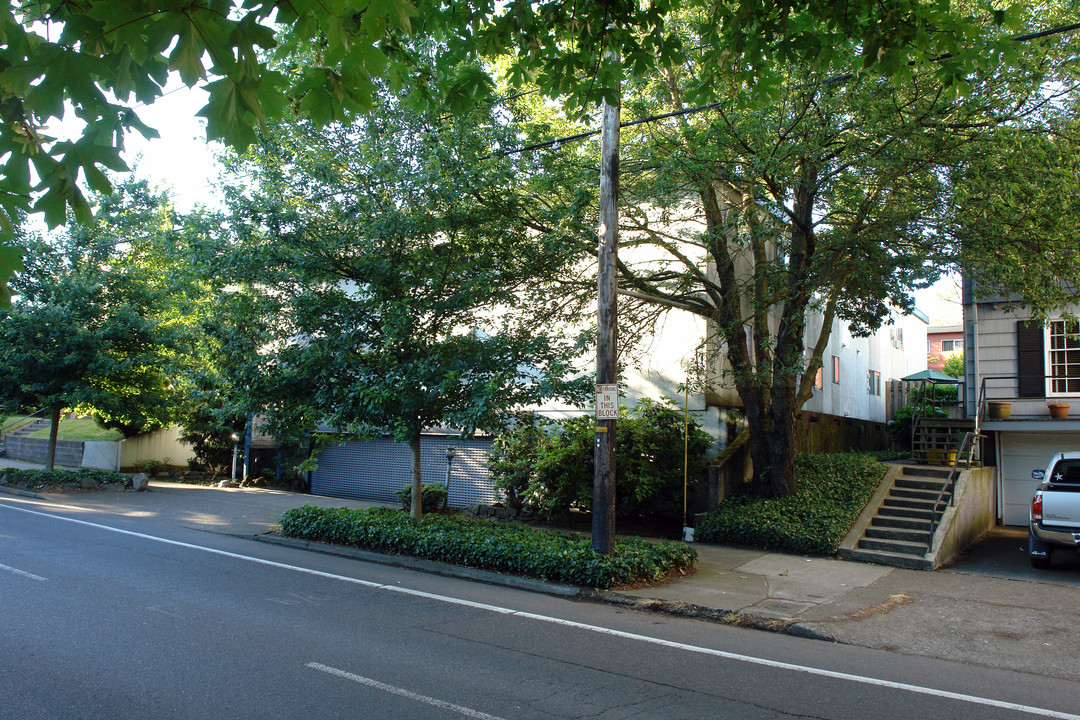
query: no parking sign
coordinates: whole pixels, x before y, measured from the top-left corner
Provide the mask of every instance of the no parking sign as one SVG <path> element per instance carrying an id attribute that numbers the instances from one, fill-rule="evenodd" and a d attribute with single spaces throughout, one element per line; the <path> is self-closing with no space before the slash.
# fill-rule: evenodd
<path id="1" fill-rule="evenodd" d="M 618 388 L 617 384 L 596 384 L 595 416 L 597 420 L 618 420 L 619 407 Z"/>

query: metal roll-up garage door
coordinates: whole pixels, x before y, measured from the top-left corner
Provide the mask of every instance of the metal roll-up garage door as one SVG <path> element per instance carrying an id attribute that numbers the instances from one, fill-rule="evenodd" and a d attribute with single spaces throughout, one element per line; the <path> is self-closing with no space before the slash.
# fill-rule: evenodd
<path id="1" fill-rule="evenodd" d="M 410 484 L 412 479 L 412 455 L 408 445 L 388 438 L 379 438 L 369 441 L 349 441 L 325 449 L 318 455 L 318 467 L 311 474 L 311 494 L 371 501 L 397 503 L 396 492 Z M 493 439 L 484 437 L 463 439 L 455 436 L 439 435 L 426 435 L 421 438 L 421 470 L 423 483 L 438 482 L 446 485 L 448 465 L 450 469 L 448 503 L 451 507 L 461 508 L 476 503 L 493 503 L 496 497 L 491 478 L 485 465 Z M 455 456 L 448 461 L 446 449 L 452 444 Z"/>

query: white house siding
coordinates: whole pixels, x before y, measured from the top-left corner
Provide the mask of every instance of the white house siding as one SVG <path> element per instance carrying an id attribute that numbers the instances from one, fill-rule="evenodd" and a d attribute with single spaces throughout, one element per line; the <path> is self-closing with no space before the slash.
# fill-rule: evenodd
<path id="1" fill-rule="evenodd" d="M 660 318 L 655 335 L 645 340 L 635 353 L 635 360 L 627 363 L 620 375 L 625 393 L 624 401 L 632 404 L 643 398 L 658 399 L 668 398 L 679 409 L 689 406 L 690 413 L 705 430 L 716 439 L 724 441 L 724 429 L 719 419 L 719 414 L 715 409 L 705 410 L 705 395 L 692 393 L 686 398 L 679 387 L 685 385 L 698 347 L 706 332 L 706 321 L 698 316 L 684 311 L 672 310 Z"/>
<path id="2" fill-rule="evenodd" d="M 892 318 L 893 324 L 884 326 L 870 337 L 854 337 L 841 322 L 835 320 L 829 344 L 824 355 L 822 390 L 815 390 L 804 411 L 876 422 L 886 422 L 886 389 L 888 381 L 926 369 L 926 330 L 928 323 L 925 316 L 896 314 Z M 706 320 L 687 312 L 672 309 L 660 318 L 654 334 L 642 340 L 642 345 L 634 350 L 620 372 L 622 402 L 631 405 L 643 398 L 670 399 L 678 407 L 683 407 L 685 399 L 679 388 L 687 379 L 687 370 L 707 333 Z M 689 401 L 690 414 L 723 446 L 727 444 L 726 427 L 717 408 L 706 409 L 704 394 L 690 394 Z M 709 400 L 727 407 L 741 406 L 737 392 L 724 380 L 727 361 L 714 347 L 709 352 L 716 360 L 712 366 L 713 382 Z M 536 410 L 547 417 L 568 416 L 589 410 L 550 405 Z M 822 317 L 812 312 L 808 319 L 807 338 L 816 338 Z M 879 372 L 881 395 L 870 395 L 869 388 L 869 370 Z M 840 356 L 840 383 L 832 383 L 832 355 Z"/>
<path id="3" fill-rule="evenodd" d="M 673 309 L 660 317 L 653 333 L 645 337 L 620 360 L 620 404 L 632 407 L 643 399 L 659 401 L 668 400 L 680 410 L 688 405 L 691 417 L 722 446 L 726 444 L 726 429 L 716 408 L 706 408 L 705 395 L 691 392 L 687 398 L 680 388 L 687 383 L 689 369 L 700 342 L 705 336 L 706 320 L 689 312 Z M 525 409 L 548 419 L 561 419 L 593 413 L 593 407 L 575 407 L 554 401 L 540 406 Z M 579 364 L 587 367 L 590 374 L 594 372 L 595 355 L 580 359 Z"/>
<path id="4" fill-rule="evenodd" d="M 803 408 L 804 411 L 877 422 L 887 422 L 886 409 L 886 388 L 888 382 L 925 369 L 926 365 L 925 353 L 927 320 L 924 316 L 893 314 L 891 325 L 885 325 L 869 337 L 854 337 L 841 321 L 834 321 L 830 339 L 822 358 L 823 364 L 821 390 L 815 388 L 813 395 Z M 818 335 L 822 318 L 813 313 L 808 319 L 807 342 Z M 880 373 L 880 394 L 872 395 L 869 390 L 869 371 Z M 839 382 L 833 382 L 833 356 L 839 357 Z"/>

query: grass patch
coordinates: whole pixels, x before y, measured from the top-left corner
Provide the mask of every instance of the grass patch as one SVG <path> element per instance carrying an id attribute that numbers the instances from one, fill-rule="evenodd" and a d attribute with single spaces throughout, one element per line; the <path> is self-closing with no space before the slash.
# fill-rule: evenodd
<path id="1" fill-rule="evenodd" d="M 84 485 L 121 485 L 126 489 L 132 489 L 131 477 L 123 474 L 89 468 L 82 468 L 77 470 L 56 470 L 52 471 L 36 469 L 0 469 L 0 479 L 4 480 L 5 484 L 33 491 L 67 491 L 84 489 Z"/>
<path id="2" fill-rule="evenodd" d="M 26 415 L 12 415 L 10 416 L 0 416 L 0 426 L 5 434 L 12 433 L 36 419 Z"/>
<path id="3" fill-rule="evenodd" d="M 834 553 L 855 520 L 880 483 L 886 468 L 869 453 L 839 453 L 816 455 L 799 455 L 795 466 L 800 491 L 794 495 L 781 498 L 763 499 L 747 493 L 739 493 L 725 500 L 718 509 L 707 514 L 695 529 L 695 539 L 701 542 L 732 543 L 803 554 L 830 555 Z"/>
<path id="4" fill-rule="evenodd" d="M 116 430 L 107 430 L 98 426 L 92 418 L 77 418 L 73 419 L 62 419 L 59 424 L 58 440 L 81 441 L 118 441 L 123 439 L 123 434 Z M 29 435 L 28 437 L 49 439 L 49 427 Z"/>
<path id="5" fill-rule="evenodd" d="M 687 544 L 679 542 L 648 543 L 638 538 L 617 541 L 616 554 L 607 557 L 592 550 L 590 539 L 574 533 L 552 532 L 513 523 L 501 523 L 463 516 L 430 514 L 418 522 L 401 511 L 384 508 L 362 509 L 322 508 L 306 505 L 286 512 L 279 523 L 281 534 L 285 536 L 354 547 L 391 554 L 407 555 L 442 562 L 588 587 L 601 588 L 657 582 L 669 573 L 690 571 L 697 560 L 697 552 Z"/>

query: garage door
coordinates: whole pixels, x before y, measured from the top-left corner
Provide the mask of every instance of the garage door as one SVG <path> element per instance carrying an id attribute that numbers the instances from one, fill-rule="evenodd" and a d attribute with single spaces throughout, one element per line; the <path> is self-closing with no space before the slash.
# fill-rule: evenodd
<path id="1" fill-rule="evenodd" d="M 1000 458 L 999 469 L 1001 478 L 1000 489 L 1003 502 L 1002 524 L 1027 526 L 1029 506 L 1034 490 L 1040 483 L 1030 477 L 1033 469 L 1044 469 L 1052 455 L 1063 450 L 1080 449 L 1080 433 L 1018 433 L 998 432 Z"/>
<path id="2" fill-rule="evenodd" d="M 409 446 L 384 437 L 365 442 L 351 441 L 324 449 L 318 456 L 318 468 L 311 473 L 311 493 L 318 495 L 397 503 L 396 492 L 412 482 L 412 454 Z M 456 454 L 450 464 L 448 506 L 460 508 L 477 503 L 493 503 L 496 498 L 493 482 L 485 464 L 492 444 L 490 437 L 463 438 L 439 435 L 424 435 L 421 439 L 421 473 L 424 482 L 446 483 L 448 466 L 446 451 L 451 444 Z"/>

